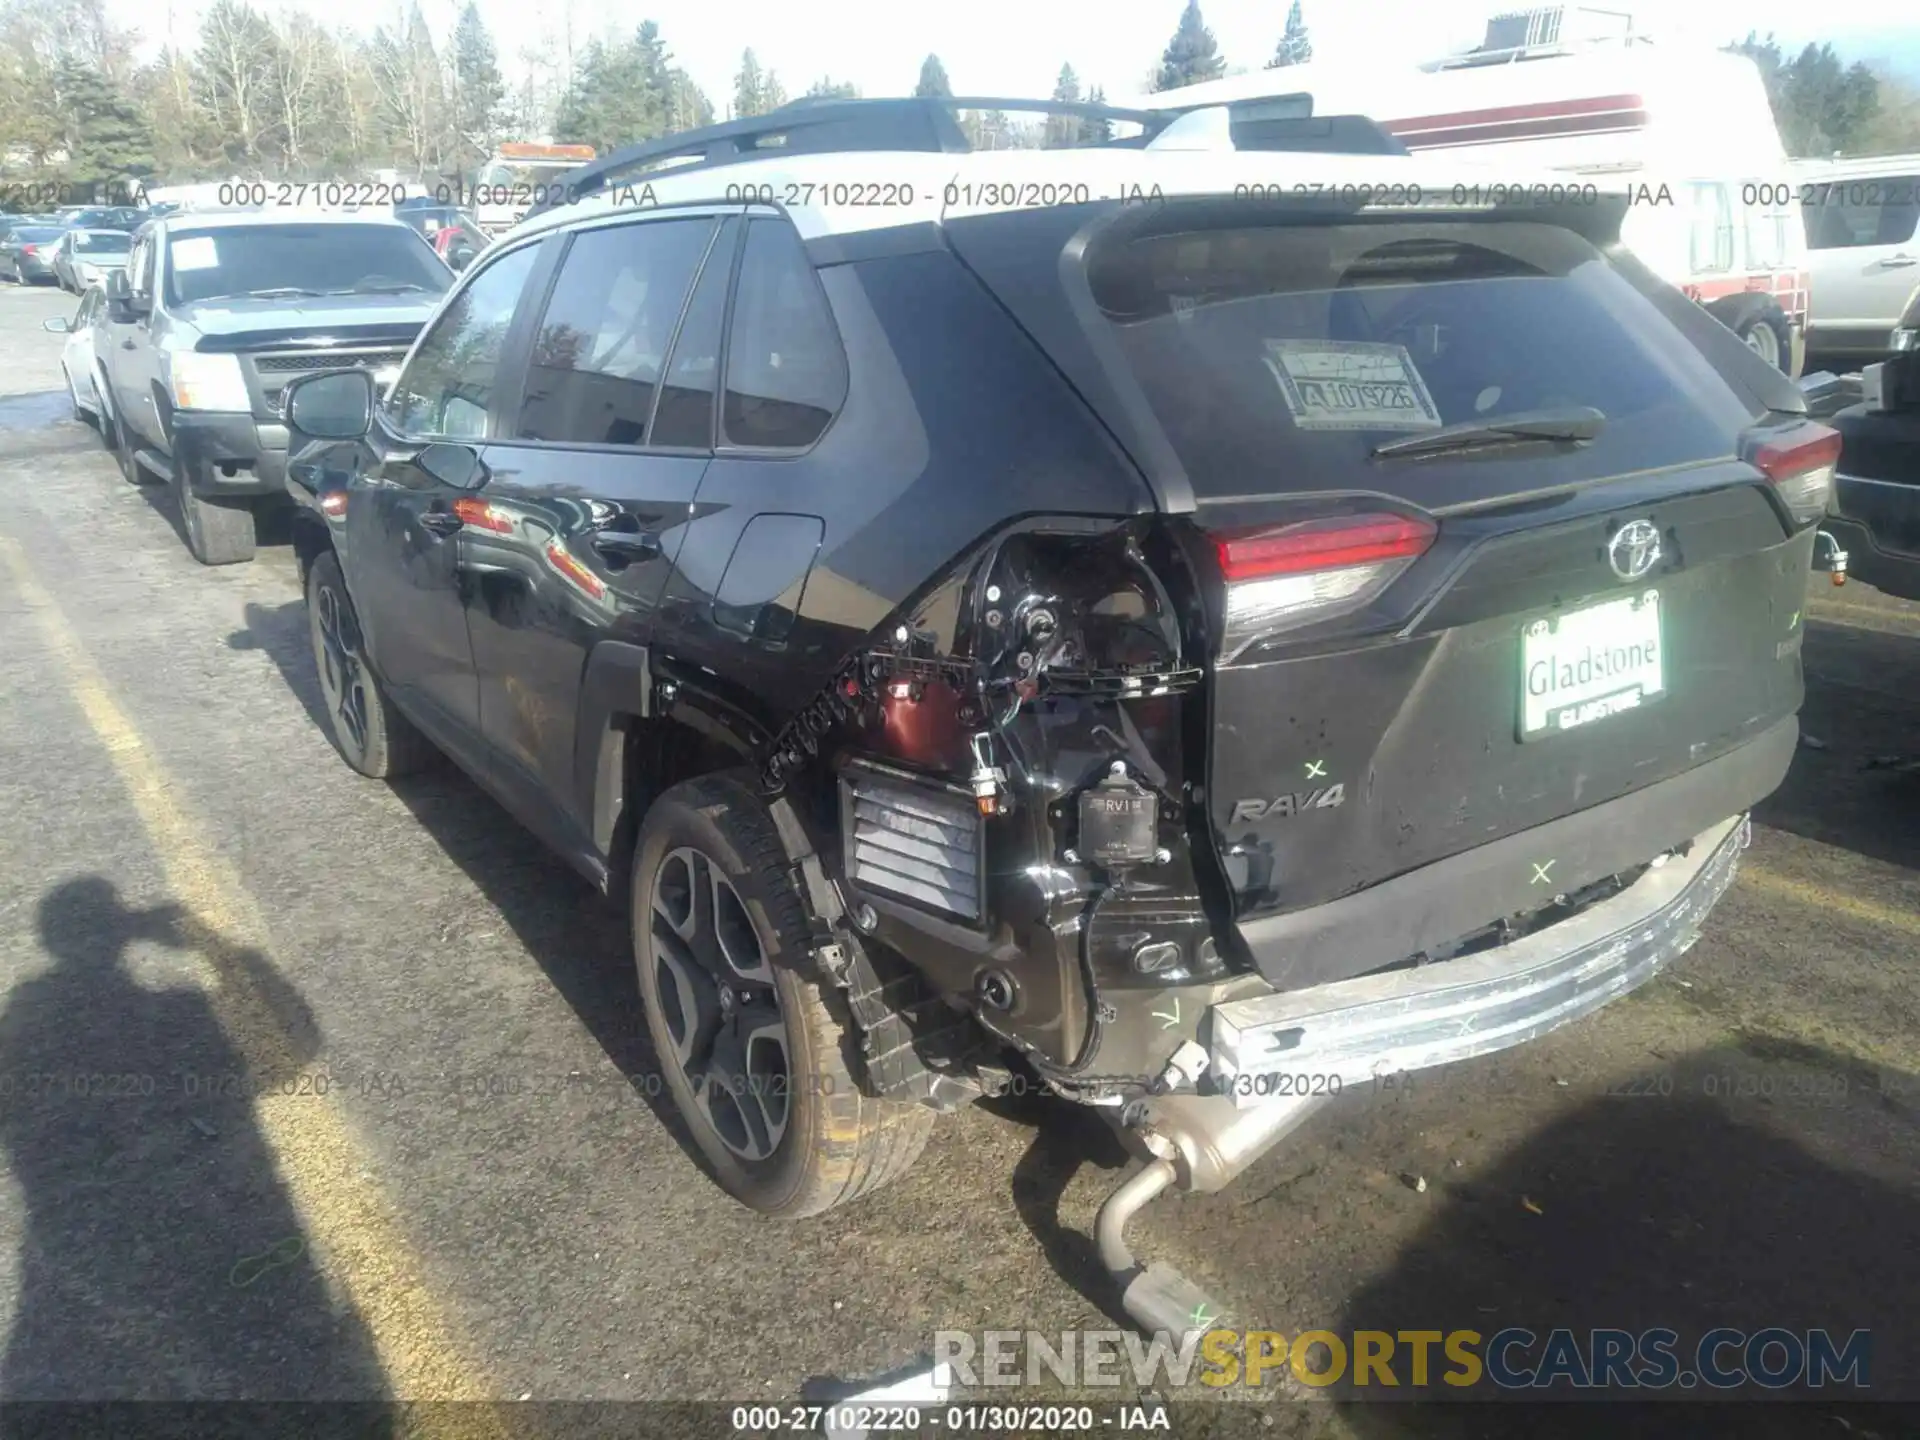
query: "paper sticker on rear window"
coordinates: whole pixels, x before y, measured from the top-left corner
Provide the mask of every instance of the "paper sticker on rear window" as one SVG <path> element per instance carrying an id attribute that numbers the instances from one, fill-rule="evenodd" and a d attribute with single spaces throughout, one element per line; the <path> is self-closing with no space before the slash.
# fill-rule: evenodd
<path id="1" fill-rule="evenodd" d="M 1301 429 L 1422 430 L 1439 428 L 1444 423 L 1406 349 L 1398 344 L 1317 340 L 1267 340 L 1265 362 L 1278 383 L 1295 425 Z"/>
<path id="2" fill-rule="evenodd" d="M 217 268 L 219 262 L 214 238 L 210 236 L 193 236 L 174 240 L 170 248 L 171 263 L 176 271 L 189 271 Z"/>

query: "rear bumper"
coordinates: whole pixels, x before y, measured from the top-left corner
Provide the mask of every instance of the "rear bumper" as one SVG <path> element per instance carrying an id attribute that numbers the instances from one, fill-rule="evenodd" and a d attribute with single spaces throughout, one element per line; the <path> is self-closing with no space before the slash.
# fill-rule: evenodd
<path id="1" fill-rule="evenodd" d="M 171 418 L 173 457 L 194 493 L 210 498 L 246 496 L 284 496 L 288 436 L 284 426 L 257 421 L 252 415 L 241 413 L 175 411 Z"/>
<path id="2" fill-rule="evenodd" d="M 1313 1094 L 1517 1046 L 1589 1013 L 1648 980 L 1693 944 L 1708 913 L 1731 883 L 1751 830 L 1742 814 L 1696 835 L 1691 852 L 1647 873 L 1629 889 L 1562 922 L 1501 948 L 1446 962 L 1349 980 L 1290 994 L 1275 994 L 1220 1004 L 1210 1012 L 1210 1069 L 1243 1109 L 1282 1096 Z"/>
<path id="3" fill-rule="evenodd" d="M 1798 737 L 1798 720 L 1790 715 L 1733 750 L 1662 781 L 1541 825 L 1480 845 L 1321 905 L 1242 921 L 1239 930 L 1263 979 L 1284 994 L 1365 975 L 1422 953 L 1437 954 L 1500 918 L 1539 909 L 1557 893 L 1573 893 L 1706 831 L 1727 816 L 1746 813 L 1779 786 L 1794 756 Z"/>

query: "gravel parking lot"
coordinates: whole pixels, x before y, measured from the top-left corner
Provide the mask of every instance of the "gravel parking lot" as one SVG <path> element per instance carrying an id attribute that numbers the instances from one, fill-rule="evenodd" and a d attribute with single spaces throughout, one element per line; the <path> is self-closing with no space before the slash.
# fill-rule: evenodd
<path id="1" fill-rule="evenodd" d="M 929 1353 L 934 1331 L 1112 1326 L 1088 1232 L 1124 1161 L 1114 1141 L 1065 1107 L 993 1102 L 950 1117 L 907 1179 L 844 1212 L 782 1228 L 725 1200 L 687 1157 L 652 1072 L 622 920 L 450 766 L 392 788 L 357 778 L 324 736 L 295 564 L 283 536 L 250 565 L 207 571 L 187 556 L 165 490 L 128 485 L 59 389 L 59 340 L 38 323 L 74 305 L 55 289 L 0 288 L 0 655 L 0 1306 L 7 1316 L 4 1397 L 793 1402 L 809 1381 L 880 1376 Z M 1156 1202 L 1134 1229 L 1140 1253 L 1174 1262 L 1254 1325 L 1279 1330 L 1773 1326 L 1873 1331 L 1874 1392 L 1920 1399 L 1913 1347 L 1920 1272 L 1920 770 L 1920 640 L 1920 609 L 1815 576 L 1808 608 L 1806 743 L 1705 938 L 1674 970 L 1629 999 L 1540 1043 L 1368 1094 L 1349 1094 L 1224 1194 Z M 1435 1409 L 1293 1400 L 1271 1389 L 1233 1419 L 1279 1435 L 1571 1432 L 1473 1403 Z M 1690 1408 L 1685 1433 L 1907 1434 L 1910 1412 L 1821 1403 Z M 1196 1433 L 1229 1422 L 1181 1411 Z"/>

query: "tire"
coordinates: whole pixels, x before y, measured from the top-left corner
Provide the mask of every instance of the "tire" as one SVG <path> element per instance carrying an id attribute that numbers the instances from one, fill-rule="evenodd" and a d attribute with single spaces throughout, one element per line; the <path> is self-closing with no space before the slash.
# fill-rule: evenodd
<path id="1" fill-rule="evenodd" d="M 210 567 L 252 561 L 256 550 L 256 523 L 251 501 L 238 499 L 212 500 L 198 495 L 187 481 L 185 464 L 176 455 L 172 485 L 190 553 L 202 564 Z"/>
<path id="2" fill-rule="evenodd" d="M 61 368 L 68 395 L 69 395 L 72 419 L 77 423 L 86 424 L 90 423 L 90 415 L 78 401 L 76 390 L 72 376 L 63 362 Z"/>
<path id="3" fill-rule="evenodd" d="M 808 924 L 771 818 L 753 790 L 735 774 L 696 778 L 667 790 L 648 810 L 635 844 L 631 920 L 636 965 L 653 1045 L 674 1102 L 719 1185 L 742 1204 L 771 1218 L 794 1219 L 817 1215 L 876 1189 L 906 1172 L 923 1150 L 936 1117 L 925 1107 L 864 1094 L 849 1062 L 858 1045 L 841 992 L 805 976 L 797 964 L 807 953 Z M 777 1031 L 783 1055 L 773 1064 L 770 1036 Z"/>
<path id="4" fill-rule="evenodd" d="M 108 387 L 100 367 L 96 366 L 94 373 L 95 394 L 99 406 L 97 431 L 103 447 L 118 458 L 119 429 L 112 413 Z M 145 483 L 144 472 L 140 472 L 142 478 L 134 483 Z"/>
<path id="5" fill-rule="evenodd" d="M 316 668 L 335 746 L 349 766 L 372 779 L 394 779 L 419 770 L 431 761 L 433 750 L 424 736 L 392 703 L 384 686 L 365 659 L 357 617 L 336 555 L 329 549 L 314 560 L 307 573 L 306 598 Z"/>
<path id="6" fill-rule="evenodd" d="M 131 485 L 144 486 L 155 482 L 150 473 L 143 469 L 135 459 L 136 442 L 127 428 L 119 425 L 116 420 L 114 428 L 114 454 L 124 479 Z"/>
<path id="7" fill-rule="evenodd" d="M 1785 373 L 1791 369 L 1791 329 L 1784 313 L 1773 299 L 1764 295 L 1755 294 L 1741 297 L 1713 313 L 1746 345 L 1775 369 Z"/>

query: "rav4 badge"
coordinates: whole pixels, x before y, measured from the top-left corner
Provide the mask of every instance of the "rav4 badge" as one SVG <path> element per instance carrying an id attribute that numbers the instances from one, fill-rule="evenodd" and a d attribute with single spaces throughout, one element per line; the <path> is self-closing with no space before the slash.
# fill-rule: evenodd
<path id="1" fill-rule="evenodd" d="M 1291 817 L 1310 809 L 1335 808 L 1344 803 L 1344 782 L 1328 787 L 1299 792 L 1282 794 L 1272 801 L 1256 798 L 1246 799 L 1236 802 L 1231 813 L 1231 821 L 1238 822 Z"/>

